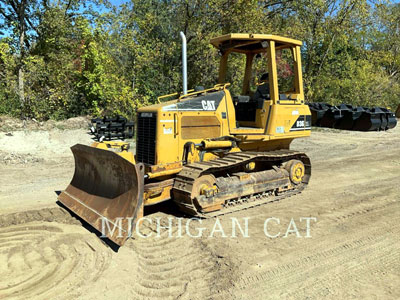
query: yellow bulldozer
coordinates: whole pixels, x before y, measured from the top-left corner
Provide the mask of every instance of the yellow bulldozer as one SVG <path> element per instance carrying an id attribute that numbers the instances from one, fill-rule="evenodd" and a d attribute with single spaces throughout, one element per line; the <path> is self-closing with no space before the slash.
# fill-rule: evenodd
<path id="1" fill-rule="evenodd" d="M 60 202 L 99 231 L 104 229 L 104 220 L 122 230 L 122 234 L 116 230 L 106 234 L 109 239 L 121 246 L 131 234 L 130 230 L 143 215 L 144 207 L 166 201 L 174 201 L 182 211 L 192 216 L 203 218 L 212 217 L 259 205 L 298 193 L 308 184 L 311 174 L 310 160 L 303 152 L 289 150 L 292 139 L 309 136 L 311 131 L 311 113 L 304 101 L 300 47 L 301 41 L 274 35 L 233 33 L 213 38 L 210 42 L 221 53 L 218 82 L 213 88 L 205 89 L 200 87 L 188 91 L 186 80 L 186 37 L 181 33 L 183 44 L 183 91 L 178 94 L 160 96 L 157 104 L 138 109 L 136 124 L 136 153 L 131 152 L 128 143 L 115 141 L 95 142 L 90 146 L 78 144 L 71 148 L 75 159 L 75 172 L 71 183 L 59 196 Z M 243 73 L 241 87 L 227 84 L 227 76 L 233 77 Z M 243 69 L 239 72 L 238 65 L 242 61 Z M 129 223 L 115 222 L 122 219 Z"/>

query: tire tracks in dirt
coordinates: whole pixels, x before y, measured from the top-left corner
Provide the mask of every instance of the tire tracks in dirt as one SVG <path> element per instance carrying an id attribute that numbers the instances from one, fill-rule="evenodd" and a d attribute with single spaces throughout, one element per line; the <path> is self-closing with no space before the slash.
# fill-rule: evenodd
<path id="1" fill-rule="evenodd" d="M 45 299 L 69 298 L 74 296 L 80 288 L 96 281 L 108 267 L 111 255 L 110 250 L 96 240 L 94 234 L 82 240 L 81 227 L 53 222 L 25 222 L 30 219 L 37 219 L 38 215 L 46 215 L 50 212 L 46 210 L 43 212 L 37 211 L 30 215 L 26 211 L 22 224 L 0 227 L 0 275 L 2 279 L 0 283 L 0 298 L 7 297 L 21 299 L 37 298 Z M 7 220 L 13 223 L 18 220 L 14 216 L 1 216 L 2 221 Z M 55 214 L 48 214 L 55 218 Z"/>
<path id="2" fill-rule="evenodd" d="M 228 266 L 219 264 L 218 258 L 201 238 L 190 238 L 187 236 L 178 237 L 178 227 L 172 226 L 171 234 L 167 231 L 162 232 L 158 237 L 156 234 L 156 229 L 154 225 L 144 228 L 150 236 L 146 238 L 136 236 L 134 240 L 128 241 L 127 246 L 132 248 L 138 255 L 139 262 L 137 267 L 138 281 L 133 288 L 138 299 L 207 299 L 214 288 L 220 288 L 216 279 L 222 277 Z"/>
<path id="3" fill-rule="evenodd" d="M 80 222 L 61 208 L 48 208 L 4 215 L 0 215 L 0 277 L 8 278 L 0 282 L 0 297 L 18 298 L 63 299 L 74 297 L 81 297 L 85 287 L 95 283 L 99 279 L 107 285 L 107 279 L 116 273 L 107 275 L 108 268 L 115 254 L 93 234 L 85 233 Z M 146 234 L 153 233 L 151 237 L 145 238 L 137 236 L 126 243 L 126 247 L 130 249 L 128 258 L 137 264 L 128 263 L 130 269 L 125 271 L 131 273 L 125 280 L 129 285 L 129 291 L 124 292 L 134 295 L 134 299 L 205 299 L 210 293 L 210 283 L 221 275 L 227 265 L 220 265 L 217 257 L 202 239 L 190 238 L 186 236 L 177 237 L 177 226 L 172 226 L 172 235 L 168 236 L 168 230 L 163 232 L 157 238 L 155 225 L 145 228 Z M 99 293 L 105 287 L 86 295 L 90 297 Z"/>
<path id="4" fill-rule="evenodd" d="M 299 259 L 269 269 L 263 272 L 245 276 L 235 282 L 233 287 L 219 294 L 215 295 L 215 299 L 224 299 L 228 298 L 237 299 L 269 299 L 277 297 L 287 299 L 321 299 L 321 297 L 349 297 L 356 296 L 352 294 L 357 285 L 353 283 L 353 290 L 342 290 L 340 286 L 351 281 L 360 282 L 365 276 L 365 272 L 385 273 L 392 269 L 393 273 L 400 264 L 400 253 L 397 248 L 400 241 L 400 214 L 397 207 L 385 206 L 384 220 L 390 220 L 390 222 L 382 223 L 375 227 L 363 226 L 361 230 L 350 231 L 343 234 L 337 233 L 326 236 L 314 243 L 309 242 L 307 246 L 298 252 Z M 362 214 L 355 214 L 354 217 L 365 218 Z M 378 214 L 379 210 L 370 212 Z"/>

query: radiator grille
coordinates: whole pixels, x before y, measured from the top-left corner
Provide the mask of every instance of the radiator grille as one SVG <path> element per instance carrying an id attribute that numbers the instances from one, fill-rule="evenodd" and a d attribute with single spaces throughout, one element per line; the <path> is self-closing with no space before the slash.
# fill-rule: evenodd
<path id="1" fill-rule="evenodd" d="M 155 157 L 156 139 L 157 117 L 156 113 L 139 113 L 138 116 L 137 129 L 136 152 L 136 161 L 152 165 L 156 164 L 155 163 Z"/>

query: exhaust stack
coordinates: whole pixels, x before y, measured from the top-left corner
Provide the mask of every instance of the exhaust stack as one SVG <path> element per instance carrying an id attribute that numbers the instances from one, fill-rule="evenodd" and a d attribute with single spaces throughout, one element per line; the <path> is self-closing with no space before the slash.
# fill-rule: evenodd
<path id="1" fill-rule="evenodd" d="M 186 44 L 186 39 L 185 35 L 181 30 L 180 35 L 181 39 L 182 37 L 182 66 L 183 84 L 183 94 L 186 95 L 187 93 L 187 63 Z"/>

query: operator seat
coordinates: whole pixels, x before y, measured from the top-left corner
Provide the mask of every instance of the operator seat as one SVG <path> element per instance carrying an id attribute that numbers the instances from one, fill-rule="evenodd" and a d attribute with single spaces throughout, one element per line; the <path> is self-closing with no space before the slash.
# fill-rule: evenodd
<path id="1" fill-rule="evenodd" d="M 269 99 L 270 95 L 269 81 L 269 77 L 268 73 L 265 73 L 261 76 L 260 81 L 261 82 L 257 87 L 257 89 L 252 98 L 253 101 L 257 101 L 261 100 L 263 101 L 267 99 Z"/>
<path id="2" fill-rule="evenodd" d="M 260 79 L 261 84 L 257 88 L 256 92 L 254 93 L 252 97 L 247 96 L 243 96 L 235 97 L 235 106 L 236 120 L 238 121 L 255 122 L 257 118 L 256 113 L 257 115 L 257 110 L 263 109 L 264 101 L 270 97 L 269 95 L 270 91 L 269 90 L 268 73 L 264 73 Z"/>

